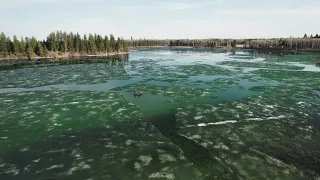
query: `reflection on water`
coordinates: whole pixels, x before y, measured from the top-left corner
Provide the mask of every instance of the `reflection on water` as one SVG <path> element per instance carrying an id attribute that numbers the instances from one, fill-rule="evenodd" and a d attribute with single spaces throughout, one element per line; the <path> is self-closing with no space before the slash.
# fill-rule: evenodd
<path id="1" fill-rule="evenodd" d="M 302 55 L 261 53 L 254 51 L 233 51 L 199 48 L 186 49 L 172 48 L 146 48 L 132 50 L 128 59 L 84 59 L 70 61 L 38 62 L 16 65 L 12 62 L 1 62 L 0 80 L 0 179 L 165 179 L 291 179 L 316 179 L 320 177 L 320 142 L 319 120 L 320 76 L 319 69 L 314 63 L 319 55 Z M 136 98 L 133 94 L 134 89 L 144 93 Z"/>

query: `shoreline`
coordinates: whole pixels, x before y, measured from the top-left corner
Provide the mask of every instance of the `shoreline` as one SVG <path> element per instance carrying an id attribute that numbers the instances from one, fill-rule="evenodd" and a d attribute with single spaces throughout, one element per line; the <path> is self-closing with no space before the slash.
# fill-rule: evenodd
<path id="1" fill-rule="evenodd" d="M 83 58 L 92 58 L 105 57 L 119 55 L 127 55 L 131 52 L 121 52 L 103 53 L 97 54 L 75 53 L 69 53 L 49 52 L 49 54 L 48 55 L 43 57 L 39 56 L 28 57 L 26 56 L 4 57 L 0 57 L 0 61 L 11 61 L 28 60 L 35 61 L 33 60 L 48 59 L 62 59 Z M 268 53 L 287 53 L 306 54 L 310 53 L 313 54 L 320 54 L 320 49 L 293 49 L 271 48 L 247 48 L 231 47 L 233 48 L 227 47 L 222 47 L 214 48 L 204 47 L 203 48 L 206 48 L 212 49 L 227 50 L 243 50 L 256 51 Z M 142 46 L 144 47 L 132 47 L 129 49 L 150 48 L 157 48 L 166 47 L 173 48 L 190 49 L 194 49 L 201 48 L 202 47 L 184 46 L 150 46 L 146 47 Z"/>
<path id="2" fill-rule="evenodd" d="M 34 61 L 32 60 L 49 59 L 56 59 L 81 58 L 87 58 L 94 57 L 92 58 L 105 57 L 119 55 L 127 55 L 130 53 L 128 52 L 115 52 L 109 53 L 91 54 L 73 53 L 61 53 L 61 54 L 57 52 L 50 52 L 49 56 L 43 56 L 45 57 L 37 56 L 31 57 L 31 58 L 26 56 L 10 57 L 0 57 L 0 61 L 14 61 L 25 60 L 29 60 Z"/>
<path id="3" fill-rule="evenodd" d="M 271 52 L 283 52 L 300 53 L 319 53 L 320 55 L 320 49 L 294 49 L 276 48 L 258 48 L 240 47 L 229 47 L 223 46 L 212 48 L 212 47 L 194 46 L 148 46 L 146 47 L 153 48 L 165 47 L 172 48 L 191 49 L 206 48 L 210 49 L 227 50 L 246 50 L 251 51 L 253 50 Z M 133 49 L 145 48 L 145 46 L 141 47 L 135 47 L 130 49 Z"/>
<path id="4" fill-rule="evenodd" d="M 275 48 L 241 48 L 239 49 L 255 50 L 262 52 L 270 52 L 287 53 L 293 53 L 304 54 L 308 53 L 315 54 L 320 54 L 320 49 L 291 49 Z"/>

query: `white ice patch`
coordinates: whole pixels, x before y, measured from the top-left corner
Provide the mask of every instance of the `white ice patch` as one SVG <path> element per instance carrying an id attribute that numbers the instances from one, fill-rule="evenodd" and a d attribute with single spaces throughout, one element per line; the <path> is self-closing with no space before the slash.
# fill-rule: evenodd
<path id="1" fill-rule="evenodd" d="M 157 173 L 153 173 L 148 177 L 151 178 L 157 178 L 158 179 L 163 178 L 170 179 L 174 179 L 174 174 L 173 173 L 161 172 L 155 172 Z"/>
<path id="2" fill-rule="evenodd" d="M 110 116 L 114 116 L 114 114 L 121 113 L 123 111 L 128 110 L 124 108 L 120 108 Z"/>
<path id="3" fill-rule="evenodd" d="M 207 94 L 211 94 L 208 92 L 203 92 L 203 94 L 201 96 L 203 97 L 207 95 Z"/>
<path id="4" fill-rule="evenodd" d="M 80 162 L 82 163 L 77 164 L 77 166 L 73 167 L 68 170 L 67 175 L 72 175 L 74 171 L 82 170 L 89 169 L 92 167 L 84 162 Z"/>
<path id="5" fill-rule="evenodd" d="M 273 109 L 275 107 L 271 105 L 266 105 L 267 108 Z"/>
<path id="6" fill-rule="evenodd" d="M 109 148 L 113 148 L 113 149 L 117 147 L 115 146 L 110 142 L 104 147 Z"/>
<path id="7" fill-rule="evenodd" d="M 63 168 L 65 166 L 62 164 L 60 165 L 55 165 L 51 166 L 45 170 L 50 170 L 59 168 Z"/>
<path id="8" fill-rule="evenodd" d="M 176 158 L 173 156 L 169 154 L 161 154 L 160 153 L 159 158 L 162 164 L 163 163 L 168 162 L 172 162 L 176 161 Z"/>
<path id="9" fill-rule="evenodd" d="M 70 102 L 72 103 L 68 103 L 72 105 L 79 104 L 79 102 Z"/>
<path id="10" fill-rule="evenodd" d="M 130 145 L 135 141 L 131 140 L 128 140 L 124 143 L 128 146 Z"/>
<path id="11" fill-rule="evenodd" d="M 19 150 L 22 152 L 26 152 L 29 151 L 29 147 L 26 147 Z"/>
<path id="12" fill-rule="evenodd" d="M 190 139 L 201 139 L 201 136 L 199 135 L 194 135 L 190 137 L 188 138 Z"/>
<path id="13" fill-rule="evenodd" d="M 19 174 L 20 172 L 20 170 L 18 168 L 14 167 L 11 168 L 4 173 L 9 174 L 13 174 L 15 176 Z"/>
<path id="14" fill-rule="evenodd" d="M 237 121 L 231 120 L 229 121 L 224 121 L 212 123 L 201 123 L 196 126 L 200 127 L 204 127 L 212 125 L 217 125 L 230 124 L 237 123 Z M 190 127 L 195 127 L 193 126 L 187 126 Z"/>
<path id="15" fill-rule="evenodd" d="M 42 102 L 40 101 L 33 101 L 31 102 L 27 103 L 29 104 L 36 104 Z"/>
<path id="16" fill-rule="evenodd" d="M 115 102 L 110 105 L 113 106 L 119 104 L 119 102 Z"/>
<path id="17" fill-rule="evenodd" d="M 95 111 L 91 111 L 87 114 L 92 115 L 94 115 L 99 114 Z"/>
<path id="18" fill-rule="evenodd" d="M 135 162 L 134 164 L 134 168 L 139 171 L 143 170 L 142 169 L 142 167 L 140 163 L 139 162 Z"/>
<path id="19" fill-rule="evenodd" d="M 260 118 L 250 118 L 246 119 L 246 121 L 262 121 L 264 119 Z"/>
<path id="20" fill-rule="evenodd" d="M 194 117 L 195 120 L 199 120 L 205 117 L 203 116 L 198 116 Z"/>
<path id="21" fill-rule="evenodd" d="M 220 143 L 214 146 L 212 146 L 216 149 L 230 150 L 230 148 L 222 143 Z"/>
<path id="22" fill-rule="evenodd" d="M 285 118 L 285 116 L 281 115 L 282 116 L 272 117 L 267 118 L 267 120 L 273 120 Z"/>
<path id="23" fill-rule="evenodd" d="M 40 157 L 39 159 L 38 159 L 32 161 L 36 163 L 40 161 Z"/>
<path id="24" fill-rule="evenodd" d="M 150 156 L 140 156 L 139 159 L 143 164 L 143 166 L 147 166 L 151 163 L 152 159 L 152 157 Z"/>

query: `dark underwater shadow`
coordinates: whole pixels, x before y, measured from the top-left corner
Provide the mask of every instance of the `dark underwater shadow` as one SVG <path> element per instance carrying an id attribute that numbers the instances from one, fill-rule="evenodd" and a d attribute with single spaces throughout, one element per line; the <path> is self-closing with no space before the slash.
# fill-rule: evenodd
<path id="1" fill-rule="evenodd" d="M 190 165 L 188 161 L 183 158 L 183 152 L 170 141 L 162 136 L 156 128 L 149 122 L 142 121 L 131 124 L 114 124 L 106 127 L 90 128 L 85 130 L 74 132 L 64 133 L 56 137 L 48 138 L 44 140 L 33 143 L 5 153 L 4 157 L 0 159 L 0 180 L 14 180 L 53 179 L 73 179 L 77 180 L 82 179 L 148 179 L 150 175 L 155 175 L 163 169 L 175 170 L 181 176 L 176 179 L 186 179 L 184 177 L 198 176 L 197 173 L 191 170 L 182 171 Z M 159 157 L 169 155 L 174 158 L 174 162 L 169 161 L 164 163 Z M 163 172 L 162 176 L 168 175 L 168 172 Z"/>
<path id="2" fill-rule="evenodd" d="M 53 137 L 24 146 L 6 153 L 4 157 L 0 160 L 0 179 L 8 180 L 59 179 L 142 179 L 148 179 L 152 173 L 160 171 L 165 168 L 169 169 L 173 169 L 183 175 L 174 179 L 185 179 L 186 177 L 200 179 L 206 179 L 210 180 L 217 179 L 245 179 L 246 177 L 240 174 L 237 170 L 212 156 L 218 157 L 225 152 L 218 150 L 203 147 L 198 143 L 184 136 L 179 134 L 179 128 L 176 121 L 176 111 L 171 111 L 155 115 L 143 121 L 130 124 L 123 124 L 117 123 L 103 127 L 89 128 L 85 130 L 74 132 L 64 133 L 56 137 Z M 235 159 L 240 158 L 242 154 L 251 154 L 249 147 L 273 157 L 277 158 L 285 163 L 311 170 L 320 175 L 320 161 L 319 144 L 306 145 L 304 148 L 299 147 L 299 143 L 282 140 L 276 141 L 271 141 L 261 142 L 257 144 L 250 144 L 250 141 L 246 142 L 247 146 L 242 147 L 237 155 L 232 155 Z M 164 163 L 158 157 L 164 153 L 176 158 L 175 162 L 168 162 Z M 189 170 L 177 170 L 177 166 L 182 167 L 186 167 L 190 161 L 201 175 Z M 169 174 L 163 173 L 163 177 Z M 288 127 L 293 129 L 298 127 Z M 310 176 L 315 175 L 310 172 Z M 181 158 L 182 155 L 187 159 Z"/>

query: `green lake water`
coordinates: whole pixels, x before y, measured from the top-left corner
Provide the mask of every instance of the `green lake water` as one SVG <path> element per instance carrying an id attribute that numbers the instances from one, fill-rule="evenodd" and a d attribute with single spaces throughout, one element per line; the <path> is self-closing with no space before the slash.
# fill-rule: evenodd
<path id="1" fill-rule="evenodd" d="M 0 76 L 0 180 L 64 179 L 77 180 L 138 180 L 142 179 L 211 180 L 238 180 L 297 180 L 320 179 L 320 67 L 315 64 L 319 59 L 320 55 L 312 54 L 265 54 L 254 51 L 228 51 L 204 49 L 186 49 L 153 48 L 147 49 L 130 50 L 130 55 L 117 59 L 86 61 L 79 60 L 75 63 L 64 63 L 59 64 L 20 62 L 24 65 L 16 65 L 12 62 L 1 62 L 2 70 Z M 144 94 L 140 97 L 133 97 L 134 89 Z"/>

